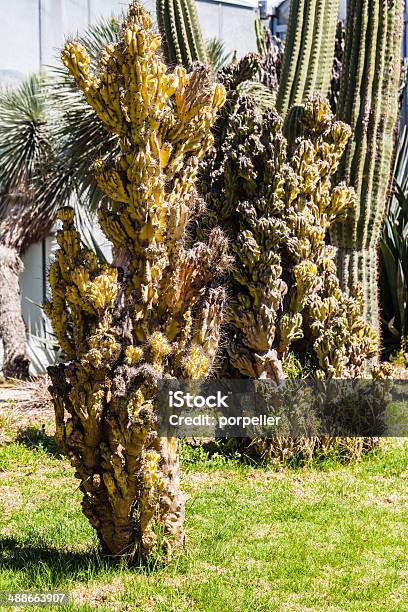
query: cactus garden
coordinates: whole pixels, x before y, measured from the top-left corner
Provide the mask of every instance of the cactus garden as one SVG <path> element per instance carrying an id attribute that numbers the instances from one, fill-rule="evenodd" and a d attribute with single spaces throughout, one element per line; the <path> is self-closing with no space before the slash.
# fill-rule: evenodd
<path id="1" fill-rule="evenodd" d="M 408 462 L 408 161 L 406 63 L 401 54 L 407 35 L 403 0 L 293 0 L 245 10 L 252 29 L 233 47 L 227 36 L 227 10 L 243 15 L 244 9 L 187 0 L 157 0 L 154 12 L 133 0 L 118 15 L 93 20 L 88 1 L 88 25 L 72 37 L 66 30 L 54 63 L 20 83 L 0 89 L 0 325 L 2 376 L 0 384 L 0 606 L 59 605 L 67 610 L 406 610 Z M 196 429 L 194 417 L 209 408 L 206 424 L 254 414 L 255 430 Z M 34 253 L 39 253 L 44 272 L 37 302 L 25 295 L 30 269 L 35 287 Z M 37 327 L 28 327 L 28 308 L 36 308 Z M 265 410 L 276 430 L 262 428 Z M 206 15 L 219 18 L 217 37 Z"/>

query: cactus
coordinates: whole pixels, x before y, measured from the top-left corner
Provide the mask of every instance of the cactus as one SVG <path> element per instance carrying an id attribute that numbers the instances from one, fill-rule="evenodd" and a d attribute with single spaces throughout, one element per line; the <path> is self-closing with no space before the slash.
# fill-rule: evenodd
<path id="1" fill-rule="evenodd" d="M 306 100 L 302 118 L 304 135 L 297 143 L 294 152 L 290 153 L 282 133 L 282 119 L 272 111 L 261 112 L 250 97 L 239 97 L 232 91 L 217 123 L 215 146 L 204 162 L 200 188 L 207 203 L 207 226 L 222 225 L 230 238 L 236 261 L 231 273 L 229 291 L 231 298 L 228 319 L 230 333 L 227 348 L 229 360 L 223 367 L 229 375 L 278 380 L 283 377 L 284 363 L 291 351 L 310 355 L 315 378 L 325 378 L 357 376 L 362 373 L 366 358 L 374 354 L 377 348 L 377 336 L 362 318 L 362 297 L 360 292 L 349 297 L 340 290 L 334 263 L 334 249 L 325 243 L 325 234 L 335 219 L 341 218 L 354 203 L 354 191 L 342 184 L 331 186 L 331 180 L 350 136 L 350 130 L 345 124 L 335 121 L 327 101 L 317 94 Z"/>
<path id="2" fill-rule="evenodd" d="M 52 298 L 44 307 L 69 362 L 50 368 L 51 390 L 55 407 L 57 440 L 71 461 L 83 495 L 82 508 L 101 541 L 104 550 L 112 555 L 145 560 L 162 553 L 169 557 L 173 548 L 183 541 L 184 498 L 179 486 L 177 440 L 157 437 L 156 389 L 159 378 L 179 377 L 195 379 L 205 377 L 212 366 L 217 348 L 225 292 L 215 280 L 229 263 L 226 239 L 217 227 L 209 235 L 207 243 L 193 242 L 187 237 L 188 223 L 201 210 L 194 186 L 199 162 L 212 142 L 211 128 L 225 95 L 223 85 L 212 85 L 204 68 L 188 73 L 180 66 L 169 72 L 157 53 L 161 37 L 154 33 L 151 18 L 139 3 L 131 3 L 119 42 L 102 49 L 96 74 L 90 70 L 90 58 L 84 47 L 75 41 L 67 43 L 61 57 L 88 102 L 108 130 L 119 137 L 120 151 L 111 167 L 99 160 L 95 165 L 96 178 L 102 191 L 110 198 L 99 209 L 100 226 L 109 241 L 122 252 L 122 267 L 100 263 L 94 253 L 81 245 L 72 208 L 66 207 L 58 212 L 63 227 L 56 233 L 59 247 L 49 273 Z"/>
<path id="3" fill-rule="evenodd" d="M 193 62 L 198 61 L 204 64 L 208 64 L 208 58 L 199 22 L 195 0 L 157 0 L 156 5 L 157 18 L 159 29 L 163 39 L 163 48 L 166 60 L 171 65 L 179 64 L 189 68 Z"/>
<path id="4" fill-rule="evenodd" d="M 227 100 L 215 127 L 215 145 L 204 161 L 200 186 L 207 204 L 206 225 L 210 228 L 219 223 L 225 230 L 234 249 L 235 261 L 229 280 L 230 307 L 227 311 L 228 332 L 225 357 L 219 371 L 221 375 L 233 377 L 267 378 L 277 381 L 287 376 L 294 359 L 307 369 L 307 375 L 320 379 L 362 376 L 367 359 L 376 353 L 378 340 L 374 330 L 364 322 L 361 292 L 350 297 L 341 291 L 336 274 L 333 249 L 325 244 L 325 234 L 335 218 L 341 217 L 354 202 L 354 192 L 342 184 L 331 186 L 331 179 L 350 135 L 349 127 L 335 120 L 326 101 L 316 94 L 307 101 L 299 116 L 304 132 L 293 153 L 289 151 L 282 130 L 282 120 L 273 110 L 261 111 L 252 98 L 242 96 L 227 87 L 233 80 L 228 78 L 224 80 L 227 90 Z M 357 458 L 374 444 L 372 439 L 316 438 L 281 438 L 241 440 L 236 447 L 243 453 L 256 459 L 304 461 L 315 453 L 337 453 L 344 458 Z"/>
<path id="5" fill-rule="evenodd" d="M 262 84 L 269 88 L 277 94 L 280 79 L 284 49 L 284 42 L 272 34 L 269 28 L 263 25 L 260 20 L 255 20 L 255 29 L 257 44 L 257 48 L 262 60 L 259 72 L 259 79 Z"/>
<path id="6" fill-rule="evenodd" d="M 291 0 L 289 22 L 279 88 L 276 107 L 279 113 L 285 117 L 289 109 L 294 105 L 302 104 L 310 94 L 317 92 L 327 95 L 329 91 L 335 45 L 335 37 L 339 7 L 339 0 Z"/>
<path id="7" fill-rule="evenodd" d="M 348 22 L 343 67 L 342 82 L 337 113 L 338 117 L 351 125 L 353 136 L 348 145 L 347 152 L 340 165 L 337 176 L 353 186 L 357 195 L 357 206 L 350 210 L 345 221 L 334 226 L 331 231 L 332 242 L 337 248 L 337 268 L 342 287 L 352 289 L 358 282 L 363 287 L 366 319 L 379 329 L 378 280 L 378 251 L 390 183 L 393 158 L 395 130 L 398 116 L 398 95 L 401 64 L 400 60 L 402 28 L 403 0 L 374 0 L 368 4 L 365 0 L 356 0 L 348 4 Z"/>
<path id="8" fill-rule="evenodd" d="M 344 54 L 345 42 L 345 33 L 346 31 L 345 26 L 342 21 L 338 21 L 336 32 L 335 48 L 329 96 L 330 104 L 333 112 L 336 114 L 337 106 L 340 92 L 341 84 L 342 67 Z"/>

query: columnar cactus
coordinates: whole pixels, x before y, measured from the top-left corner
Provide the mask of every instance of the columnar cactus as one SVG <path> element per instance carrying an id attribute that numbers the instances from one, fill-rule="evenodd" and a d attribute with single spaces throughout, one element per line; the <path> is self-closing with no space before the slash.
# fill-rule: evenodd
<path id="1" fill-rule="evenodd" d="M 230 292 L 228 359 L 225 368 L 231 376 L 279 379 L 283 377 L 283 363 L 290 351 L 310 354 L 315 378 L 326 378 L 356 376 L 363 371 L 365 359 L 374 353 L 377 347 L 377 338 L 371 327 L 363 321 L 361 294 L 349 297 L 340 290 L 334 262 L 334 250 L 325 244 L 325 234 L 335 219 L 341 218 L 354 203 L 354 191 L 342 184 L 332 187 L 331 181 L 350 135 L 350 130 L 345 124 L 335 121 L 327 101 L 316 94 L 306 101 L 302 117 L 304 137 L 297 142 L 294 153 L 289 155 L 282 132 L 282 120 L 272 111 L 260 112 L 250 98 L 241 97 L 234 108 L 227 102 L 216 129 L 216 145 L 205 161 L 200 186 L 208 205 L 207 224 L 211 227 L 221 223 L 230 237 L 236 261 L 231 273 Z"/>
<path id="2" fill-rule="evenodd" d="M 156 9 L 158 25 L 163 38 L 163 48 L 166 59 L 170 64 L 178 64 L 188 67 L 196 60 L 204 64 L 208 64 L 208 57 L 199 22 L 195 0 L 157 0 L 156 5 Z"/>
<path id="3" fill-rule="evenodd" d="M 302 104 L 310 94 L 317 92 L 327 95 L 329 91 L 335 45 L 335 37 L 339 7 L 339 0 L 291 0 L 289 22 L 277 101 L 277 111 L 284 116 L 292 106 Z"/>
<path id="4" fill-rule="evenodd" d="M 345 221 L 335 225 L 331 232 L 332 241 L 338 249 L 337 266 L 342 287 L 350 289 L 358 283 L 363 287 L 366 319 L 379 329 L 378 282 L 378 251 L 391 177 L 395 131 L 398 114 L 398 98 L 401 63 L 400 59 L 401 49 L 403 0 L 356 0 L 348 3 L 347 29 L 342 74 L 342 81 L 337 116 L 351 125 L 353 135 L 338 171 L 338 177 L 354 187 L 357 197 L 357 206 L 350 210 Z"/>
<path id="5" fill-rule="evenodd" d="M 157 437 L 156 381 L 166 377 L 203 378 L 210 372 L 217 348 L 225 292 L 214 281 L 229 263 L 226 241 L 218 227 L 209 234 L 208 243 L 192 243 L 185 232 L 193 215 L 199 214 L 200 204 L 194 187 L 199 162 L 212 143 L 211 130 L 217 111 L 224 102 L 224 86 L 210 84 L 204 68 L 188 73 L 181 66 L 170 72 L 157 54 L 161 37 L 154 33 L 151 18 L 139 3 L 131 3 L 120 42 L 107 46 L 100 55 L 98 72 L 91 72 L 88 51 L 78 42 L 68 42 L 61 57 L 88 102 L 110 132 L 117 135 L 121 149 L 111 168 L 101 161 L 95 164 L 97 183 L 110 200 L 99 209 L 99 221 L 107 238 L 121 253 L 122 267 L 100 263 L 95 254 L 81 245 L 72 208 L 62 208 L 59 215 L 63 227 L 57 233 L 59 248 L 49 273 L 53 299 L 44 307 L 69 362 L 50 369 L 57 426 L 57 439 L 75 467 L 83 496 L 82 509 L 96 531 L 105 551 L 116 556 L 148 558 L 164 550 L 169 555 L 173 547 L 183 541 L 184 497 L 179 488 L 177 440 Z"/>

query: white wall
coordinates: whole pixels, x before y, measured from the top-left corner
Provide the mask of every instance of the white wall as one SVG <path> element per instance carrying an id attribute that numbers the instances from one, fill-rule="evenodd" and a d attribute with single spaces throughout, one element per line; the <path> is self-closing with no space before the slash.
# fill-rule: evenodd
<path id="1" fill-rule="evenodd" d="M 232 52 L 237 51 L 239 57 L 250 51 L 256 51 L 256 40 L 254 22 L 256 14 L 254 10 L 254 6 L 249 3 L 245 2 L 240 3 L 228 2 L 221 3 L 210 0 L 197 1 L 198 12 L 200 21 L 205 38 L 207 39 L 215 37 L 224 40 L 227 52 Z"/>
<path id="2" fill-rule="evenodd" d="M 82 32 L 89 24 L 112 14 L 119 14 L 126 9 L 127 2 L 120 0 L 16 0 L 12 3 L 8 0 L 0 0 L 0 82 L 38 71 L 41 67 L 57 63 L 60 50 L 67 36 L 74 36 Z M 206 38 L 216 37 L 224 39 L 229 51 L 237 50 L 240 55 L 256 49 L 254 29 L 254 22 L 257 4 L 256 0 L 230 0 L 226 2 L 218 2 L 214 0 L 198 0 L 197 4 L 201 25 Z M 144 5 L 154 16 L 155 12 L 155 0 L 145 0 Z"/>
<path id="3" fill-rule="evenodd" d="M 46 281 L 46 275 L 52 251 L 55 250 L 56 244 L 53 237 L 49 237 L 41 243 L 34 244 L 28 249 L 23 258 L 24 270 L 20 278 L 20 286 L 22 290 L 22 313 L 29 332 L 28 341 L 28 352 L 30 360 L 30 369 L 32 374 L 44 372 L 44 366 L 52 362 L 56 354 L 48 343 L 53 339 L 51 326 L 39 306 L 45 301 L 48 288 Z"/>

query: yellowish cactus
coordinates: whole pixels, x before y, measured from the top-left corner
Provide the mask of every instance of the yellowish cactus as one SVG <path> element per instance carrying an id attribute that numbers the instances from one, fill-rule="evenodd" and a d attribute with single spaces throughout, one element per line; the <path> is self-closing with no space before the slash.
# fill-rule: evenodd
<path id="1" fill-rule="evenodd" d="M 179 488 L 177 440 L 160 438 L 157 431 L 157 379 L 175 377 L 205 378 L 216 355 L 225 292 L 215 282 L 229 263 L 226 238 L 216 227 L 206 242 L 191 243 L 186 229 L 199 208 L 195 184 L 199 162 L 212 143 L 211 127 L 225 98 L 224 86 L 212 83 L 205 69 L 199 68 L 188 73 L 181 66 L 169 71 L 159 55 L 160 38 L 154 31 L 150 16 L 140 4 L 132 2 L 123 27 L 121 42 L 108 45 L 101 53 L 97 71 L 93 71 L 87 50 L 78 42 L 67 42 L 61 59 L 107 130 L 117 135 L 121 151 L 111 166 L 100 160 L 94 166 L 97 183 L 109 199 L 98 211 L 101 228 L 112 244 L 121 252 L 121 266 L 100 264 L 95 254 L 82 246 L 74 224 L 74 212 L 67 207 L 58 214 L 63 227 L 57 234 L 59 249 L 50 270 L 51 301 L 44 307 L 69 362 L 50 369 L 57 424 L 57 439 L 75 467 L 83 497 L 83 510 L 98 534 L 104 549 L 111 554 L 145 558 L 164 550 L 168 556 L 174 546 L 183 542 L 184 498 Z"/>

